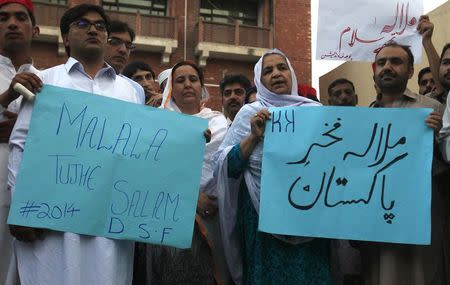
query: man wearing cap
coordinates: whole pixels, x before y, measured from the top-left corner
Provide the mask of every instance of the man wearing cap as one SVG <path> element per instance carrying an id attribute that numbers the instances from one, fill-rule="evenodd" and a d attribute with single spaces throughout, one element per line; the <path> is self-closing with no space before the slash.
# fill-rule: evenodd
<path id="1" fill-rule="evenodd" d="M 18 241 L 14 243 L 14 250 L 17 257 L 20 280 L 22 285 L 41 284 L 50 285 L 111 284 L 131 284 L 133 267 L 133 253 L 134 243 L 130 241 L 112 239 L 82 235 L 72 233 L 38 229 L 20 226 L 10 226 L 11 232 Z M 66 63 L 40 72 L 39 76 L 43 83 L 92 93 L 138 104 L 136 91 L 128 81 L 116 74 L 115 70 L 104 61 L 105 52 L 109 30 L 109 20 L 102 7 L 88 4 L 82 4 L 73 7 L 66 11 L 60 21 L 60 30 L 67 53 L 69 57 Z M 34 103 L 28 100 L 23 102 L 18 118 L 10 139 L 11 154 L 9 161 L 9 169 L 8 184 L 14 194 L 15 181 L 24 149 Z M 26 82 L 32 92 L 39 91 L 40 83 L 30 80 Z"/>
<path id="2" fill-rule="evenodd" d="M 31 0 L 0 0 L 0 113 L 0 221 L 0 284 L 13 284 L 17 282 L 18 277 L 13 256 L 12 245 L 13 239 L 6 224 L 11 198 L 10 192 L 7 188 L 7 169 L 9 152 L 8 141 L 19 110 L 21 99 L 17 93 L 13 92 L 4 92 L 8 89 L 13 78 L 17 73 L 26 72 L 23 76 L 28 77 L 33 77 L 32 73 L 37 71 L 32 65 L 30 53 L 31 42 L 34 37 L 38 36 L 39 32 L 33 13 L 33 6 Z M 18 77 L 18 81 L 23 80 Z"/>

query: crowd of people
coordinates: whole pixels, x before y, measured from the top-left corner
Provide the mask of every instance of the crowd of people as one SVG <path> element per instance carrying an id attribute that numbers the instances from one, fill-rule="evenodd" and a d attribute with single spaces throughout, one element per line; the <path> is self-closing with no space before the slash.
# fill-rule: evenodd
<path id="1" fill-rule="evenodd" d="M 0 284 L 12 285 L 19 284 L 69 284 L 290 284 L 450 284 L 450 201 L 447 189 L 450 182 L 450 108 L 447 102 L 447 94 L 450 90 L 450 44 L 445 45 L 440 58 L 431 40 L 434 26 L 427 16 L 420 17 L 418 28 L 431 66 L 420 71 L 418 76 L 419 94 L 407 89 L 407 83 L 414 75 L 414 58 L 409 47 L 391 42 L 382 47 L 373 59 L 373 79 L 377 94 L 371 108 L 411 108 L 424 107 L 434 109 L 423 123 L 434 131 L 434 145 L 432 175 L 431 244 L 426 246 L 326 239 L 277 235 L 258 231 L 261 171 L 265 122 L 271 118 L 268 108 L 287 106 L 321 106 L 314 89 L 299 83 L 287 56 L 278 49 L 268 50 L 255 65 L 253 83 L 243 74 L 226 74 L 220 83 L 223 113 L 207 108 L 209 95 L 205 85 L 203 71 L 192 61 L 181 61 L 157 76 L 149 65 L 143 61 L 128 62 L 134 47 L 135 33 L 126 23 L 110 20 L 101 6 L 81 4 L 68 9 L 59 21 L 61 34 L 68 58 L 66 63 L 44 70 L 38 70 L 33 66 L 31 42 L 39 33 L 31 0 L 0 0 L 0 108 L 3 114 L 0 123 Z M 25 147 L 34 103 L 25 99 L 13 88 L 17 82 L 38 95 L 44 83 L 68 88 L 202 118 L 208 120 L 208 128 L 204 133 L 206 143 L 191 248 L 185 249 L 13 225 L 6 222 L 17 176 Z M 353 82 L 346 78 L 338 78 L 328 86 L 328 104 L 332 106 L 356 106 L 359 101 Z"/>

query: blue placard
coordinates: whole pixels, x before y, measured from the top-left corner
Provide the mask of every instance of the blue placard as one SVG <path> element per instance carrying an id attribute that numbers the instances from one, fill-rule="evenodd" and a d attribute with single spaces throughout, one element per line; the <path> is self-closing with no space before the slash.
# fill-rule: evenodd
<path id="1" fill-rule="evenodd" d="M 414 244 L 430 244 L 431 173 L 433 147 L 433 131 L 425 125 L 425 119 L 432 109 L 404 109 L 382 108 L 377 109 L 346 107 L 291 107 L 289 108 L 271 108 L 272 118 L 266 125 L 263 155 L 259 229 L 266 232 L 287 235 L 344 239 Z"/>
<path id="2" fill-rule="evenodd" d="M 8 223 L 120 239 L 126 239 L 185 248 L 190 248 L 199 188 L 205 141 L 203 133 L 209 125 L 206 120 L 173 112 L 157 109 L 83 92 L 46 85 L 36 99 L 29 131 L 13 198 Z"/>

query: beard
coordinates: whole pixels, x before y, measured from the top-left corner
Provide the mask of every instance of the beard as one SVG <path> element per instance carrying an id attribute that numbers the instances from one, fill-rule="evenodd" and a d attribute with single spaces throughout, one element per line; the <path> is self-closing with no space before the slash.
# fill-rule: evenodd
<path id="1" fill-rule="evenodd" d="M 380 89 L 382 93 L 398 93 L 403 92 L 406 88 L 408 80 L 408 78 L 403 76 L 398 75 L 395 75 L 391 73 L 386 73 L 375 77 L 375 82 L 376 84 Z M 388 76 L 392 78 L 389 80 L 385 80 L 384 78 Z"/>
<path id="2" fill-rule="evenodd" d="M 445 75 L 444 76 L 440 78 L 440 82 L 441 84 L 445 89 L 445 90 L 449 91 L 450 89 L 450 80 L 448 77 L 447 79 L 447 74 Z"/>
<path id="3" fill-rule="evenodd" d="M 228 103 L 225 109 L 227 114 L 232 115 L 236 115 L 238 111 L 239 111 L 242 106 L 242 104 L 237 101 L 233 101 Z"/>
<path id="4" fill-rule="evenodd" d="M 342 101 L 337 105 L 340 106 L 355 106 L 354 102 L 352 101 Z"/>
<path id="5" fill-rule="evenodd" d="M 7 40 L 4 45 L 3 48 L 6 54 L 14 54 L 21 53 L 27 49 L 28 45 L 25 41 L 21 40 L 17 40 L 11 41 L 12 40 Z"/>

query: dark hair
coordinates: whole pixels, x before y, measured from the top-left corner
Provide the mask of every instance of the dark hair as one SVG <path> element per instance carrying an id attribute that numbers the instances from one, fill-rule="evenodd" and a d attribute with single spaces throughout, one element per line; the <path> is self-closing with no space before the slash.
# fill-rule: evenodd
<path id="1" fill-rule="evenodd" d="M 328 95 L 331 96 L 331 89 L 340 84 L 350 84 L 354 92 L 355 92 L 355 88 L 353 82 L 345 78 L 341 78 L 334 80 L 328 87 Z"/>
<path id="2" fill-rule="evenodd" d="M 450 48 L 450 43 L 448 43 L 443 47 L 442 52 L 440 58 L 440 62 L 441 62 L 444 55 L 446 51 L 446 50 Z"/>
<path id="3" fill-rule="evenodd" d="M 250 86 L 251 88 L 251 83 L 249 79 L 245 76 L 242 74 L 228 74 L 230 75 L 225 75 L 225 76 L 220 83 L 220 91 L 223 97 L 223 91 L 224 93 L 225 86 L 236 83 L 240 84 L 246 91 Z"/>
<path id="4" fill-rule="evenodd" d="M 151 68 L 148 64 L 142 61 L 135 61 L 130 63 L 124 68 L 124 69 L 122 73 L 125 76 L 129 78 L 133 78 L 132 77 L 137 71 L 138 70 L 142 70 L 150 72 L 152 75 L 153 79 L 155 79 L 155 74 Z"/>
<path id="5" fill-rule="evenodd" d="M 36 25 L 36 19 L 34 15 L 34 13 L 33 13 L 24 5 L 23 5 L 26 9 L 28 13 L 29 17 L 33 27 L 37 26 Z M 11 4 L 15 2 L 11 2 L 9 3 L 5 3 L 0 5 L 0 8 L 8 4 Z M 19 2 L 18 4 L 20 4 Z"/>
<path id="6" fill-rule="evenodd" d="M 134 41 L 136 36 L 134 31 L 127 23 L 117 20 L 113 20 L 110 22 L 109 29 L 109 33 L 121 33 L 126 32 L 130 35 L 131 41 Z"/>
<path id="7" fill-rule="evenodd" d="M 29 16 L 32 23 L 32 26 L 35 27 L 37 23 L 36 24 L 36 20 L 34 14 L 29 11 L 28 12 Z"/>
<path id="8" fill-rule="evenodd" d="M 60 30 L 62 36 L 67 35 L 70 29 L 70 25 L 74 22 L 80 19 L 89 12 L 95 12 L 99 14 L 105 22 L 106 26 L 107 33 L 109 36 L 109 28 L 110 22 L 109 18 L 101 6 L 89 4 L 80 4 L 69 9 L 65 12 L 61 18 L 60 23 Z M 65 47 L 67 55 L 70 56 L 70 47 Z"/>
<path id="9" fill-rule="evenodd" d="M 250 87 L 246 89 L 246 93 L 244 101 L 245 104 L 248 104 L 249 102 L 249 98 L 252 93 L 257 93 L 257 87 L 255 86 L 250 86 Z"/>
<path id="10" fill-rule="evenodd" d="M 427 73 L 431 73 L 431 69 L 430 67 L 426 67 L 424 68 L 423 68 L 419 71 L 418 76 L 418 83 L 420 86 L 420 81 L 423 75 L 425 75 Z"/>
<path id="11" fill-rule="evenodd" d="M 398 47 L 402 49 L 407 53 L 408 57 L 408 63 L 410 67 L 413 67 L 414 63 L 414 57 L 410 48 L 410 46 L 398 44 L 398 43 L 394 41 L 390 41 L 380 48 L 376 54 L 377 57 L 379 53 L 379 52 L 385 48 L 388 47 Z"/>
<path id="12" fill-rule="evenodd" d="M 204 76 L 203 72 L 193 61 L 187 60 L 185 61 L 183 61 L 179 62 L 173 66 L 171 73 L 172 78 L 173 76 L 173 75 L 178 68 L 182 66 L 188 65 L 195 69 L 198 75 L 200 80 L 201 86 L 204 86 Z M 172 79 L 172 83 L 173 85 L 173 81 Z"/>

